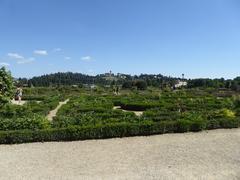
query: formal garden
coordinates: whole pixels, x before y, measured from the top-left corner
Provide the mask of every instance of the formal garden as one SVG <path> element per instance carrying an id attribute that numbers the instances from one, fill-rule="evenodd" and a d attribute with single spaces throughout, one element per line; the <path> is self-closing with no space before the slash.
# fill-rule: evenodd
<path id="1" fill-rule="evenodd" d="M 154 134 L 193 132 L 221 128 L 237 128 L 240 124 L 240 95 L 236 93 L 227 92 L 214 89 L 191 89 L 163 90 L 155 88 L 149 88 L 145 90 L 122 90 L 119 95 L 114 94 L 110 88 L 101 88 L 92 90 L 87 88 L 81 87 L 62 86 L 58 87 L 27 87 L 23 89 L 24 94 L 22 99 L 27 102 L 22 105 L 18 105 L 10 103 L 14 89 L 9 75 L 5 71 L 1 70 L 2 76 L 7 78 L 0 80 L 6 83 L 2 86 L 1 96 L 0 121 L 0 143 L 16 143 L 33 142 L 56 141 L 67 141 L 104 138 L 153 135 Z M 56 108 L 60 102 L 69 99 L 68 103 L 61 107 L 51 122 L 46 117 L 50 111 Z M 141 112 L 141 115 L 136 115 L 136 112 Z"/>

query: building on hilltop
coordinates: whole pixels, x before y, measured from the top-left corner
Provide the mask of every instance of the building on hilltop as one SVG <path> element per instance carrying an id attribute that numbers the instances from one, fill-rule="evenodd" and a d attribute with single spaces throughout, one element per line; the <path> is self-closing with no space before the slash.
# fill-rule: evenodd
<path id="1" fill-rule="evenodd" d="M 187 82 L 186 81 L 178 80 L 174 86 L 174 88 L 180 88 L 186 86 L 187 86 Z"/>

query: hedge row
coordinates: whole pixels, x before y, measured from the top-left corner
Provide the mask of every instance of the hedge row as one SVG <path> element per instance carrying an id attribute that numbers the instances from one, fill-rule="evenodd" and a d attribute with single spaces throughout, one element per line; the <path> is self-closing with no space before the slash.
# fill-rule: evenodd
<path id="1" fill-rule="evenodd" d="M 124 137 L 141 135 L 145 136 L 148 135 L 168 133 L 181 132 L 196 131 L 200 131 L 204 129 L 214 129 L 215 127 L 230 128 L 234 128 L 239 127 L 240 122 L 239 119 L 231 120 L 224 120 L 213 122 L 211 122 L 211 126 L 205 121 L 189 121 L 185 120 L 173 121 L 164 121 L 156 123 L 152 122 L 151 123 L 147 122 L 139 124 L 123 123 L 92 126 L 87 126 L 83 127 L 79 126 L 74 126 L 66 128 L 54 129 L 48 129 L 32 131 L 31 130 L 11 131 L 0 131 L 0 144 L 10 144 L 19 143 L 34 142 L 57 141 L 72 141 L 77 140 L 96 139 L 100 139 L 118 137 Z"/>
<path id="2" fill-rule="evenodd" d="M 122 109 L 126 110 L 135 111 L 144 111 L 148 109 L 159 107 L 161 105 L 158 103 L 119 103 L 119 105 L 120 105 Z"/>
<path id="3" fill-rule="evenodd" d="M 28 129 L 29 130 L 45 129 L 50 128 L 51 125 L 49 121 L 43 116 L 38 115 L 36 114 L 32 114 L 32 117 L 19 118 L 7 119 L 1 119 L 1 116 L 0 119 L 0 131 L 18 130 Z"/>

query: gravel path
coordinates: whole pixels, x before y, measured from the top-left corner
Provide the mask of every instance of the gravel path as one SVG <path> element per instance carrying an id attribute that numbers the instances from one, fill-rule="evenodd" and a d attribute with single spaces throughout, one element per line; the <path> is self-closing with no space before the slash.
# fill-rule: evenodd
<path id="1" fill-rule="evenodd" d="M 133 111 L 121 109 L 121 106 L 115 106 L 114 105 L 113 110 L 122 110 L 124 112 L 132 112 L 137 116 L 142 116 L 143 115 L 143 111 Z"/>
<path id="2" fill-rule="evenodd" d="M 63 102 L 59 102 L 59 104 L 54 110 L 50 111 L 48 115 L 47 114 L 47 119 L 50 121 L 54 120 L 53 119 L 53 117 L 55 117 L 59 109 L 65 104 L 68 104 L 66 103 L 70 100 L 68 99 Z"/>
<path id="3" fill-rule="evenodd" d="M 17 105 L 23 105 L 28 101 L 21 100 L 20 102 L 17 100 L 11 100 L 11 103 Z"/>
<path id="4" fill-rule="evenodd" d="M 17 100 L 11 100 L 11 103 L 15 105 L 20 105 L 21 106 L 27 103 L 28 101 L 21 100 L 20 102 Z M 40 103 L 42 101 L 36 101 L 34 102 Z"/>
<path id="5" fill-rule="evenodd" d="M 35 143 L 30 144 L 10 145 L 0 145 L 0 179 L 45 179 L 68 180 L 85 179 L 107 179 L 111 180 L 116 179 L 154 179 L 173 180 L 177 179 L 182 180 L 193 180 L 197 179 L 202 180 L 227 180 L 240 179 L 240 129 L 234 129 L 230 130 L 222 130 L 206 131 L 199 133 L 173 134 L 169 134 L 145 137 L 137 137 L 117 139 L 65 142 Z"/>

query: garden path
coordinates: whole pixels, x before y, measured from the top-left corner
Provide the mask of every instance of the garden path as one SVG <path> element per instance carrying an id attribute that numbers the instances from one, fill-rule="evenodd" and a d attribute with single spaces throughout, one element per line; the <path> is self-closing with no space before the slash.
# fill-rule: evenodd
<path id="1" fill-rule="evenodd" d="M 17 105 L 23 105 L 27 102 L 25 101 L 23 101 L 23 100 L 19 102 L 18 100 L 11 100 L 11 103 Z"/>
<path id="2" fill-rule="evenodd" d="M 29 101 L 21 100 L 20 102 L 17 100 L 13 100 L 15 99 L 11 100 L 11 103 L 15 105 L 20 105 L 21 106 L 27 103 Z M 35 102 L 39 103 L 42 101 L 36 101 Z"/>
<path id="3" fill-rule="evenodd" d="M 113 108 L 114 110 L 119 109 L 125 112 L 131 112 L 135 113 L 136 116 L 142 116 L 143 112 L 144 111 L 135 111 L 125 110 L 121 109 L 121 106 L 114 106 Z"/>
<path id="4" fill-rule="evenodd" d="M 50 121 L 54 120 L 53 119 L 53 117 L 55 117 L 59 109 L 65 104 L 68 104 L 66 103 L 70 100 L 68 99 L 62 102 L 59 102 L 59 104 L 54 110 L 50 111 L 48 115 L 47 114 L 47 119 Z"/>

